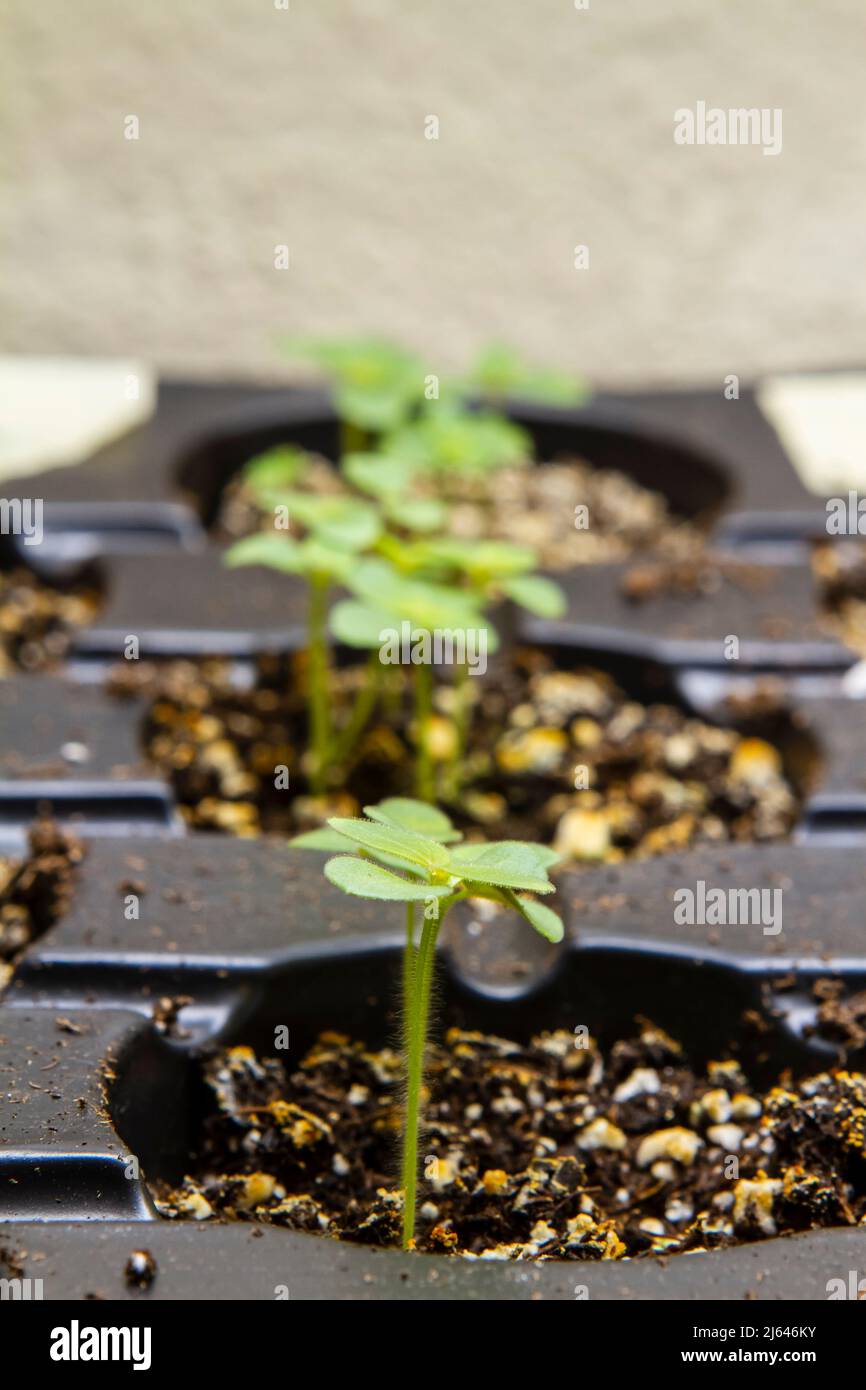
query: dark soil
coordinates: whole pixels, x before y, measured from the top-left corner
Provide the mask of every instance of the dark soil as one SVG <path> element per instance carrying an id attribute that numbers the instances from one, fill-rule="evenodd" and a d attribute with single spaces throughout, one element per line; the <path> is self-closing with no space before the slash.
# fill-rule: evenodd
<path id="1" fill-rule="evenodd" d="M 771 840 L 787 835 L 797 818 L 805 773 L 803 738 L 794 737 L 789 719 L 773 700 L 737 708 L 738 730 L 710 725 L 668 704 L 643 704 L 629 698 L 609 677 L 594 670 L 557 670 L 538 650 L 516 652 L 512 666 L 469 682 L 474 703 L 463 784 L 456 795 L 449 784 L 449 755 L 454 751 L 453 690 L 446 684 L 438 685 L 430 741 L 438 769 L 437 797 L 469 835 L 544 840 L 554 844 L 565 860 L 617 860 L 660 853 L 707 841 Z M 237 690 L 219 664 L 174 664 L 165 669 L 126 667 L 117 674 L 115 690 L 151 694 L 145 733 L 146 753 L 169 778 L 190 825 L 246 835 L 307 829 L 333 814 L 350 815 L 387 795 L 413 793 L 411 709 L 402 668 L 392 670 L 396 682 L 342 773 L 340 790 L 327 797 L 311 797 L 305 781 L 304 657 L 289 666 L 266 661 L 252 690 Z M 336 673 L 333 709 L 346 709 L 363 675 L 357 666 Z M 278 785 L 280 767 L 289 771 L 289 789 Z"/>
<path id="2" fill-rule="evenodd" d="M 74 889 L 77 867 L 83 859 L 83 847 L 74 837 L 62 831 L 47 818 L 35 823 L 29 834 L 28 854 L 23 858 L 0 857 L 0 987 L 4 985 L 12 960 L 32 941 L 49 929 L 66 911 Z"/>
<path id="3" fill-rule="evenodd" d="M 55 585 L 38 578 L 27 569 L 0 570 L 0 679 L 17 669 L 31 672 L 47 670 L 56 666 L 66 657 L 76 630 L 90 623 L 98 610 L 101 600 L 100 584 L 94 573 L 88 571 L 74 580 Z"/>
<path id="4" fill-rule="evenodd" d="M 490 1258 L 612 1259 L 708 1249 L 821 1226 L 855 1225 L 866 1216 L 866 1075 L 836 1069 L 794 1084 L 785 1074 L 766 1094 L 752 1088 L 734 1059 L 711 1062 L 703 1072 L 692 1069 L 677 1043 L 647 1022 L 638 1036 L 603 1053 L 590 1038 L 582 1047 L 571 1033 L 541 1034 L 525 1046 L 481 1034 L 452 1030 L 430 1059 L 417 1236 L 418 1249 Z M 371 1051 L 334 1033 L 324 1034 L 295 1071 L 240 1046 L 221 1052 L 204 1066 L 212 1104 L 195 1164 L 179 1190 L 158 1189 L 157 1203 L 165 1216 L 261 1221 L 377 1245 L 398 1244 L 401 1196 L 395 1182 L 400 1126 L 400 1067 L 393 1051 Z"/>
<path id="5" fill-rule="evenodd" d="M 697 526 L 671 513 L 664 495 L 645 488 L 617 470 L 597 469 L 577 458 L 532 466 L 503 468 L 480 475 L 441 474 L 434 489 L 419 484 L 418 495 L 435 495 L 450 505 L 449 533 L 459 537 L 503 540 L 536 548 L 546 570 L 563 571 L 578 565 L 618 561 L 641 552 L 683 560 L 700 548 L 703 535 Z M 273 525 L 273 515 L 263 516 L 241 478 L 236 478 L 227 487 L 216 527 L 223 538 L 236 538 Z M 352 491 L 324 457 L 313 460 L 303 482 L 304 489 L 320 494 L 338 494 Z M 585 506 L 588 524 L 582 524 L 584 514 L 575 510 Z"/>

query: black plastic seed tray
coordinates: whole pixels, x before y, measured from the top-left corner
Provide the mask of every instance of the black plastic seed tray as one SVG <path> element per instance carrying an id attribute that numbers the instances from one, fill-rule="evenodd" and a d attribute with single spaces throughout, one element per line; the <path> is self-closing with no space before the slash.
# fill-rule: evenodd
<path id="1" fill-rule="evenodd" d="M 157 1262 L 156 1297 L 271 1298 L 280 1284 L 296 1297 L 497 1297 L 574 1297 L 580 1285 L 594 1298 L 825 1298 L 827 1279 L 863 1264 L 866 1232 L 824 1231 L 693 1257 L 608 1264 L 497 1265 L 351 1249 L 306 1234 L 213 1225 L 195 1231 L 156 1216 L 142 1176 L 178 1178 L 192 1141 L 195 1057 L 209 1041 L 241 1041 L 264 1048 L 278 1023 L 290 1026 L 290 1051 L 299 1057 L 326 1016 L 377 1043 L 390 1037 L 401 941 L 400 923 L 386 923 L 377 905 L 350 904 L 321 882 L 319 866 L 279 845 L 231 843 L 205 835 L 186 842 L 93 842 L 84 885 L 68 918 L 26 953 L 0 1015 L 5 1096 L 0 1157 L 0 1241 L 8 1259 L 19 1251 L 25 1273 L 43 1277 L 47 1297 L 134 1296 L 121 1279 L 131 1251 L 146 1248 Z M 662 859 L 563 875 L 559 892 L 568 928 L 564 946 L 529 945 L 508 931 L 487 937 L 453 926 L 443 951 L 439 1020 L 526 1036 L 535 1030 L 584 1024 L 610 1042 L 652 1001 L 653 1020 L 680 1038 L 697 1061 L 728 1047 L 747 1047 L 755 1074 L 808 1073 L 833 1062 L 835 1049 L 808 1035 L 815 1009 L 810 987 L 817 978 L 838 977 L 857 991 L 866 985 L 862 914 L 866 867 L 842 848 L 786 845 L 695 852 L 680 862 Z M 706 928 L 677 926 L 673 919 L 673 892 L 692 874 L 716 883 L 787 884 L 784 931 L 772 937 L 748 926 L 726 928 L 723 944 L 709 941 Z M 144 887 L 140 920 L 124 922 L 118 895 L 131 859 Z M 172 1037 L 150 1018 L 155 1000 L 168 992 L 185 997 Z M 748 1019 L 762 1007 L 770 1025 L 755 1035 Z"/>
<path id="2" fill-rule="evenodd" d="M 296 1058 L 322 1027 L 335 1026 L 375 1043 L 390 1039 L 402 930 L 378 905 L 350 902 L 323 882 L 317 857 L 292 854 L 281 843 L 184 834 L 169 786 L 141 756 L 142 702 L 107 696 L 98 681 L 135 636 L 141 657 L 223 654 L 241 659 L 302 644 L 304 612 L 301 590 L 289 578 L 252 571 L 226 572 L 208 532 L 227 481 L 257 450 L 288 439 L 333 454 L 337 427 L 324 398 L 311 392 L 167 384 L 153 422 L 79 466 L 39 477 L 48 528 L 41 548 L 4 544 L 1 563 L 22 562 L 55 579 L 94 561 L 101 569 L 106 601 L 95 623 L 77 635 L 67 678 L 21 676 L 0 685 L 0 836 L 19 853 L 29 820 L 43 806 L 87 838 L 87 853 L 69 911 L 21 954 L 0 1007 L 0 1265 L 43 1279 L 46 1298 L 135 1297 L 122 1272 L 132 1250 L 147 1248 L 158 1264 L 149 1298 L 273 1298 L 278 1287 L 299 1298 L 573 1298 L 585 1287 L 593 1298 L 825 1298 L 827 1280 L 866 1266 L 866 1232 L 823 1231 L 669 1261 L 521 1264 L 403 1256 L 271 1228 L 171 1222 L 157 1215 L 144 1180 L 182 1176 L 198 1116 L 197 1059 L 214 1042 L 242 1041 L 266 1050 L 276 1025 L 287 1024 Z M 546 645 L 565 663 L 599 663 L 638 698 L 676 699 L 701 714 L 734 719 L 723 699 L 759 675 L 783 680 L 793 712 L 792 738 L 815 746 L 819 769 L 792 840 L 782 843 L 730 846 L 562 874 L 560 898 L 567 922 L 567 943 L 555 949 L 526 931 L 448 922 L 438 1020 L 518 1036 L 581 1023 L 611 1042 L 642 1013 L 681 1039 L 697 1062 L 733 1045 L 768 1079 L 787 1066 L 800 1075 L 833 1062 L 835 1052 L 812 1033 L 815 980 L 836 977 L 854 991 L 866 988 L 863 844 L 866 839 L 866 706 L 843 695 L 854 656 L 825 637 L 804 545 L 823 523 L 823 506 L 805 492 L 748 390 L 738 402 L 699 392 L 601 398 L 579 412 L 517 410 L 544 457 L 576 452 L 661 490 L 677 513 L 706 520 L 720 551 L 762 564 L 698 599 L 662 595 L 636 605 L 622 593 L 627 566 L 587 567 L 565 576 L 570 612 L 561 624 L 522 623 L 514 635 Z M 673 922 L 673 892 L 701 878 L 713 883 L 785 888 L 784 929 L 684 927 Z M 748 1020 L 761 1010 L 768 1027 L 756 1037 Z M 177 1021 L 165 1023 L 164 1000 L 177 1001 Z M 729 635 L 741 644 L 735 662 L 724 653 Z"/>

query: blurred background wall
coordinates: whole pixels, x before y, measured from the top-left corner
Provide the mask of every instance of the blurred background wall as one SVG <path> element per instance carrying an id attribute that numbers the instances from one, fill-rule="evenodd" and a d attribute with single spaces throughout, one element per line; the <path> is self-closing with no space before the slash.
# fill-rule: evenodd
<path id="1" fill-rule="evenodd" d="M 378 330 L 457 366 L 487 338 L 511 338 L 542 360 L 579 368 L 601 383 L 713 381 L 727 373 L 863 362 L 866 288 L 863 263 L 866 150 L 863 0 L 590 0 L 588 11 L 563 0 L 287 0 L 117 0 L 1 0 L 0 175 L 0 351 L 143 355 L 170 372 L 280 376 L 286 371 L 273 349 L 276 333 Z M 783 108 L 783 151 L 775 158 L 754 147 L 680 147 L 673 142 L 673 112 L 702 100 L 710 105 Z M 575 245 L 589 246 L 589 269 L 574 269 Z M 289 247 L 289 269 L 275 269 L 275 246 Z M 128 116 L 138 117 L 139 139 L 125 139 Z"/>

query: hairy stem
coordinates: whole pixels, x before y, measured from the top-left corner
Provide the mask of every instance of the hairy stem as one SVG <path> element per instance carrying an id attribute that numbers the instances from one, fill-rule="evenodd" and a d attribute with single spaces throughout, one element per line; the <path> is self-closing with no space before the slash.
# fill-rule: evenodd
<path id="1" fill-rule="evenodd" d="M 375 706 L 380 687 L 381 669 L 378 652 L 374 650 L 368 659 L 364 683 L 356 698 L 348 723 L 341 731 L 333 751 L 333 761 L 338 764 L 342 763 L 353 751 L 358 740 L 366 727 Z"/>
<path id="2" fill-rule="evenodd" d="M 456 668 L 454 683 L 454 702 L 455 750 L 449 766 L 448 791 L 451 798 L 456 800 L 461 789 L 463 772 L 463 765 L 467 747 L 470 709 L 469 686 L 469 666 L 464 662 Z"/>
<path id="3" fill-rule="evenodd" d="M 433 709 L 432 701 L 433 685 L 432 669 L 429 665 L 421 664 L 415 668 L 414 682 L 415 696 L 416 787 L 416 792 L 419 799 L 432 803 L 435 798 L 434 773 L 429 739 L 430 725 Z"/>
<path id="4" fill-rule="evenodd" d="M 414 913 L 414 903 L 410 902 L 406 904 L 406 940 L 403 959 L 402 998 L 402 1013 L 404 1060 L 404 1069 L 408 1075 L 408 1056 L 411 1038 L 412 996 L 415 968 Z"/>
<path id="5" fill-rule="evenodd" d="M 329 758 L 330 734 L 330 720 L 328 696 L 327 605 L 328 580 L 320 576 L 313 576 L 310 587 L 308 630 L 309 650 L 309 720 L 312 758 L 311 787 L 314 794 L 320 794 L 326 789 Z"/>
<path id="6" fill-rule="evenodd" d="M 409 1249 L 414 1234 L 418 1167 L 418 1144 L 424 1061 L 426 1047 L 430 997 L 436 944 L 440 921 L 439 915 L 429 920 L 425 917 L 414 967 L 409 1014 L 409 1027 L 402 1169 L 402 1182 L 404 1197 L 402 1243 L 404 1249 Z"/>

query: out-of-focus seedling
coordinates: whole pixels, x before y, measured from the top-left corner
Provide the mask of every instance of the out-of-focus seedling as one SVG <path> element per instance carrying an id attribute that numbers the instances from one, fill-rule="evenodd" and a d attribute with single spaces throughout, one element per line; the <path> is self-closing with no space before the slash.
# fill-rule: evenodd
<path id="1" fill-rule="evenodd" d="M 492 343 L 482 348 L 464 382 L 465 387 L 471 392 L 491 402 L 500 402 L 507 398 L 571 407 L 584 404 L 591 396 L 592 390 L 587 381 L 556 369 L 531 365 L 507 343 Z"/>
<path id="2" fill-rule="evenodd" d="M 365 818 L 331 818 L 328 829 L 300 835 L 291 843 L 304 848 L 344 851 L 324 865 L 325 878 L 347 894 L 373 900 L 405 903 L 406 937 L 403 966 L 403 1033 L 405 1088 L 402 1163 L 403 1212 L 402 1245 L 409 1250 L 414 1238 L 418 1169 L 418 1145 L 431 990 L 436 942 L 441 924 L 455 903 L 471 898 L 483 898 L 520 913 L 536 931 L 552 943 L 563 940 L 563 924 L 555 912 L 532 895 L 547 895 L 555 890 L 547 873 L 558 857 L 551 849 L 537 844 L 509 841 L 475 844 L 459 844 L 460 836 L 444 813 L 435 806 L 398 797 L 365 808 Z M 415 905 L 423 906 L 420 939 L 416 942 Z"/>
<path id="3" fill-rule="evenodd" d="M 365 447 L 374 439 L 401 426 L 424 397 L 425 377 L 423 365 L 413 354 L 389 341 L 376 338 L 348 338 L 329 340 L 285 340 L 284 348 L 291 355 L 304 357 L 318 365 L 332 381 L 335 408 L 343 423 L 342 453 Z"/>
<path id="4" fill-rule="evenodd" d="M 345 581 L 355 597 L 338 602 L 331 611 L 331 632 L 346 645 L 371 651 L 381 663 L 407 656 L 412 669 L 415 702 L 414 737 L 416 752 L 416 793 L 426 802 L 435 799 L 434 764 L 432 743 L 433 693 L 433 665 L 436 658 L 436 640 L 448 647 L 443 659 L 453 658 L 455 650 L 462 654 L 483 642 L 484 653 L 495 650 L 498 635 L 484 615 L 482 598 L 455 584 L 436 582 L 403 574 L 387 559 L 363 559 L 353 566 Z M 400 651 L 389 653 L 388 641 Z M 408 641 L 410 653 L 402 651 Z"/>
<path id="5" fill-rule="evenodd" d="M 342 735 L 340 746 L 335 746 L 331 722 L 328 640 L 328 600 L 331 584 L 346 584 L 359 553 L 377 539 L 382 525 L 374 506 L 343 497 L 323 497 L 279 491 L 279 501 L 288 505 L 294 518 L 310 529 L 302 540 L 281 532 L 263 532 L 244 538 L 229 549 L 225 558 L 229 567 L 260 565 L 305 579 L 308 586 L 308 720 L 311 764 L 310 785 L 315 794 L 327 790 L 329 767 L 342 752 Z M 349 727 L 354 724 L 358 712 L 353 712 Z"/>

